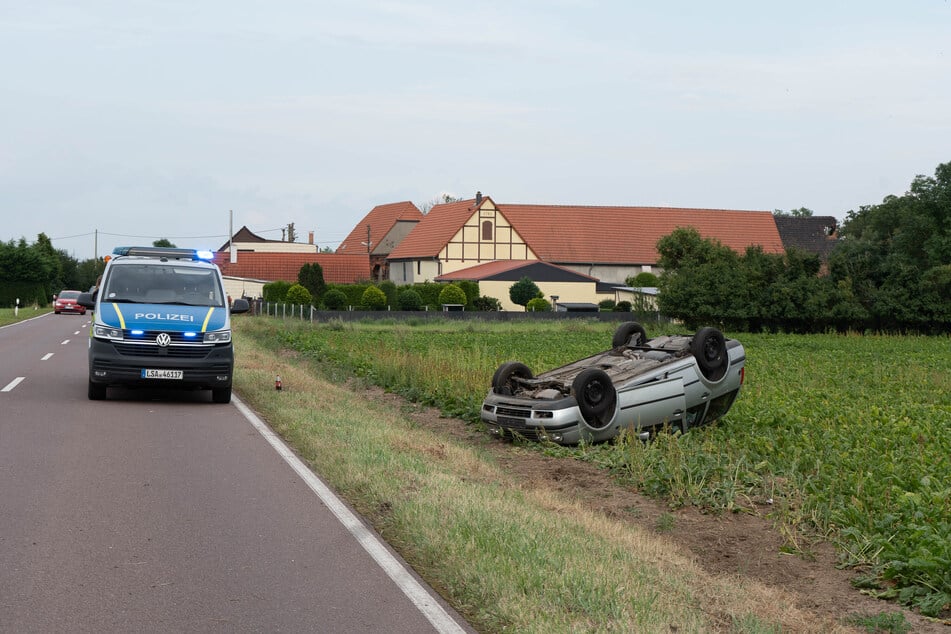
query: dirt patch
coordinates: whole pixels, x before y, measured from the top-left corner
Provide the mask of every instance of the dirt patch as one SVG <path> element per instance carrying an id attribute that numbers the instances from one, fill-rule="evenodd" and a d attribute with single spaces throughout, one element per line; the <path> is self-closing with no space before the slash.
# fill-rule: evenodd
<path id="1" fill-rule="evenodd" d="M 900 611 L 901 606 L 865 595 L 850 584 L 854 571 L 838 569 L 835 549 L 828 543 L 809 544 L 809 558 L 782 553 L 783 539 L 778 530 L 765 518 L 743 513 L 717 515 L 705 514 L 694 508 L 671 509 L 662 503 L 620 485 L 605 472 L 590 464 L 569 458 L 552 457 L 493 438 L 461 420 L 442 417 L 437 410 L 409 403 L 400 397 L 377 388 L 359 387 L 360 391 L 375 400 L 401 410 L 405 416 L 418 426 L 490 453 L 502 468 L 527 488 L 542 487 L 564 493 L 584 506 L 618 520 L 629 522 L 670 538 L 691 552 L 694 559 L 711 574 L 731 574 L 752 579 L 768 586 L 780 588 L 796 598 L 797 608 L 841 620 L 854 615 L 874 615 Z M 949 624 L 934 621 L 907 610 L 903 610 L 913 632 L 950 634 Z"/>

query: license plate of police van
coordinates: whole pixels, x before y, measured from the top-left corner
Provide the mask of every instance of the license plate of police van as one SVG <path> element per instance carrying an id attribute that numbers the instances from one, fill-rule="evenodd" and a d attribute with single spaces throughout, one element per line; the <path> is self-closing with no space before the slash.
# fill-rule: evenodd
<path id="1" fill-rule="evenodd" d="M 183 370 L 155 369 L 141 369 L 141 378 L 146 379 L 162 379 L 181 380 L 183 377 Z"/>

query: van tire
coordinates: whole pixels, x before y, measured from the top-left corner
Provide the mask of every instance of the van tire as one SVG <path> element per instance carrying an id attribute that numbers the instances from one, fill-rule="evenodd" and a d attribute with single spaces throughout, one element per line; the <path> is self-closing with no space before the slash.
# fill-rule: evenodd
<path id="1" fill-rule="evenodd" d="M 223 404 L 231 403 L 232 387 L 227 388 L 216 388 L 212 389 L 212 399 L 214 403 Z"/>
<path id="2" fill-rule="evenodd" d="M 89 380 L 87 394 L 89 400 L 106 400 L 107 385 L 103 384 L 95 383 Z"/>

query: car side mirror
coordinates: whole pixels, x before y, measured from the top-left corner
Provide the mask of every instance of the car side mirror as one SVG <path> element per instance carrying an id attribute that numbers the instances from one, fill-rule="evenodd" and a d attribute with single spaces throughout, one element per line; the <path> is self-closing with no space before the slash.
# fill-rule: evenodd
<path id="1" fill-rule="evenodd" d="M 231 314 L 238 314 L 248 312 L 250 309 L 250 304 L 246 299 L 242 298 L 237 298 L 232 301 L 231 309 L 230 310 Z"/>
<path id="2" fill-rule="evenodd" d="M 95 309 L 95 293 L 84 292 L 80 293 L 77 299 L 77 303 L 82 306 L 89 309 Z"/>

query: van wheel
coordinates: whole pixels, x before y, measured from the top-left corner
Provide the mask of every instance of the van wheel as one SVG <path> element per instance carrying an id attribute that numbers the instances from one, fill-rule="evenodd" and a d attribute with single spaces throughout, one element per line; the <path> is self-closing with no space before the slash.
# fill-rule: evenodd
<path id="1" fill-rule="evenodd" d="M 232 391 L 232 388 L 228 387 L 229 388 L 218 388 L 212 389 L 212 399 L 214 403 L 225 404 L 230 403 Z"/>
<path id="2" fill-rule="evenodd" d="M 95 383 L 89 380 L 87 394 L 89 400 L 102 400 L 106 399 L 107 386 L 103 384 Z"/>

